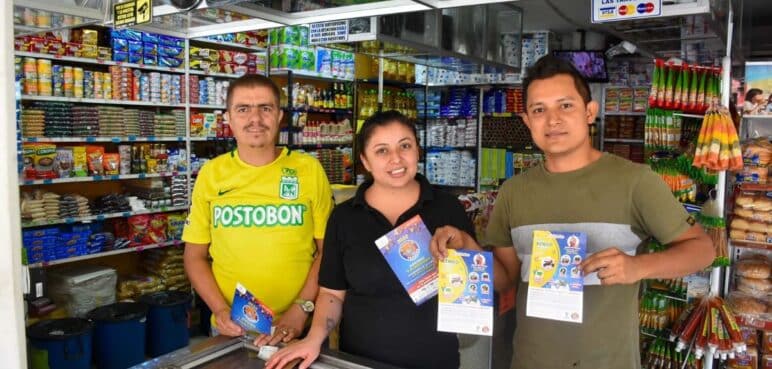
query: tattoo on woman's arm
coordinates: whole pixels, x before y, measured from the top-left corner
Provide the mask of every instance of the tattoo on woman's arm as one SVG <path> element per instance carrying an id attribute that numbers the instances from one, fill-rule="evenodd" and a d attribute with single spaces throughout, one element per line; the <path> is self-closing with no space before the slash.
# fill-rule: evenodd
<path id="1" fill-rule="evenodd" d="M 336 324 L 335 319 L 331 318 L 332 317 L 327 317 L 326 320 L 326 328 L 328 333 L 332 331 L 335 328 Z"/>

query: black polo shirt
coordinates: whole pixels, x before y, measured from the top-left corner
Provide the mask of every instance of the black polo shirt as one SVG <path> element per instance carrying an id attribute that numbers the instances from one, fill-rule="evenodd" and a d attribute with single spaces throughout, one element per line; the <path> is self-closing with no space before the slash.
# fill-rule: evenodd
<path id="1" fill-rule="evenodd" d="M 342 351 L 405 368 L 439 368 L 446 369 L 459 367 L 458 341 L 456 334 L 437 332 L 437 297 L 433 298 L 416 307 L 375 244 L 375 240 L 394 228 L 382 214 L 367 204 L 364 195 L 373 182 L 366 182 L 360 186 L 355 196 L 334 208 L 328 221 L 319 276 L 319 286 L 335 290 L 347 290 L 343 308 L 340 333 L 340 347 Z M 419 174 L 416 178 L 420 184 L 420 194 L 418 202 L 398 218 L 397 225 L 419 214 L 432 234 L 438 226 L 451 225 L 463 230 L 474 236 L 473 226 L 456 197 L 433 189 L 426 179 Z"/>

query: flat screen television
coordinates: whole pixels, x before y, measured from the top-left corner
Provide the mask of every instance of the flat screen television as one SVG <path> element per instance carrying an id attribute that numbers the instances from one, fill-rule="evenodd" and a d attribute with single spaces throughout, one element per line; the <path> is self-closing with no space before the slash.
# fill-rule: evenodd
<path id="1" fill-rule="evenodd" d="M 608 76 L 604 51 L 583 51 L 559 50 L 553 52 L 553 55 L 557 57 L 571 62 L 586 79 L 590 82 L 608 82 Z"/>

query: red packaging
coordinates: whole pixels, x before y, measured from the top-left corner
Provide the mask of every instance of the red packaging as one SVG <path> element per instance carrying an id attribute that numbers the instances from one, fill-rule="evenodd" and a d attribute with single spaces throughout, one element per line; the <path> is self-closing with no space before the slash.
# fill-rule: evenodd
<path id="1" fill-rule="evenodd" d="M 14 41 L 14 49 L 18 51 L 28 51 L 28 43 L 25 42 L 26 35 L 25 37 L 15 38 Z"/>
<path id="2" fill-rule="evenodd" d="M 48 40 L 47 49 L 48 50 L 46 50 L 48 54 L 57 55 L 65 55 L 65 50 L 63 42 L 60 40 Z"/>
<path id="3" fill-rule="evenodd" d="M 149 222 L 149 228 L 145 238 L 145 244 L 152 244 L 163 243 L 168 239 L 166 238 L 167 224 L 168 222 L 166 214 L 156 214 L 152 216 Z"/>
<path id="4" fill-rule="evenodd" d="M 29 41 L 29 46 L 28 51 L 36 53 L 45 53 L 46 49 L 46 40 L 42 38 L 38 37 L 31 37 Z"/>
<path id="5" fill-rule="evenodd" d="M 230 63 L 234 61 L 234 52 L 226 50 L 219 50 L 219 61 L 222 63 Z"/>
<path id="6" fill-rule="evenodd" d="M 139 246 L 147 243 L 145 241 L 146 236 L 150 231 L 151 215 L 136 215 L 128 218 L 127 221 L 129 227 L 128 230 L 128 237 L 131 246 Z"/>
<path id="7" fill-rule="evenodd" d="M 64 45 L 65 52 L 64 55 L 69 56 L 78 56 L 80 53 L 81 48 L 81 44 L 73 42 L 66 42 Z"/>

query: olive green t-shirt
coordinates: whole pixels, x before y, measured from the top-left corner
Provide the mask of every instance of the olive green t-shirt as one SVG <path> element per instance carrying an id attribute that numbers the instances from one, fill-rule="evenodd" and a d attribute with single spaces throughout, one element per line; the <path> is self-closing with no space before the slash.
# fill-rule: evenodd
<path id="1" fill-rule="evenodd" d="M 689 228 L 693 221 L 659 176 L 647 167 L 610 154 L 603 154 L 598 160 L 576 171 L 561 173 L 550 173 L 542 165 L 510 179 L 501 186 L 487 230 L 485 244 L 504 247 L 513 245 L 522 264 L 517 297 L 517 325 L 514 338 L 513 369 L 559 368 L 614 369 L 640 368 L 638 313 L 638 283 L 627 285 L 601 286 L 596 273 L 584 277 L 583 323 L 574 323 L 527 317 L 525 313 L 533 231 L 584 232 L 587 236 L 587 256 L 613 246 L 630 255 L 635 255 L 637 248 L 650 236 L 665 244 L 670 243 Z"/>

